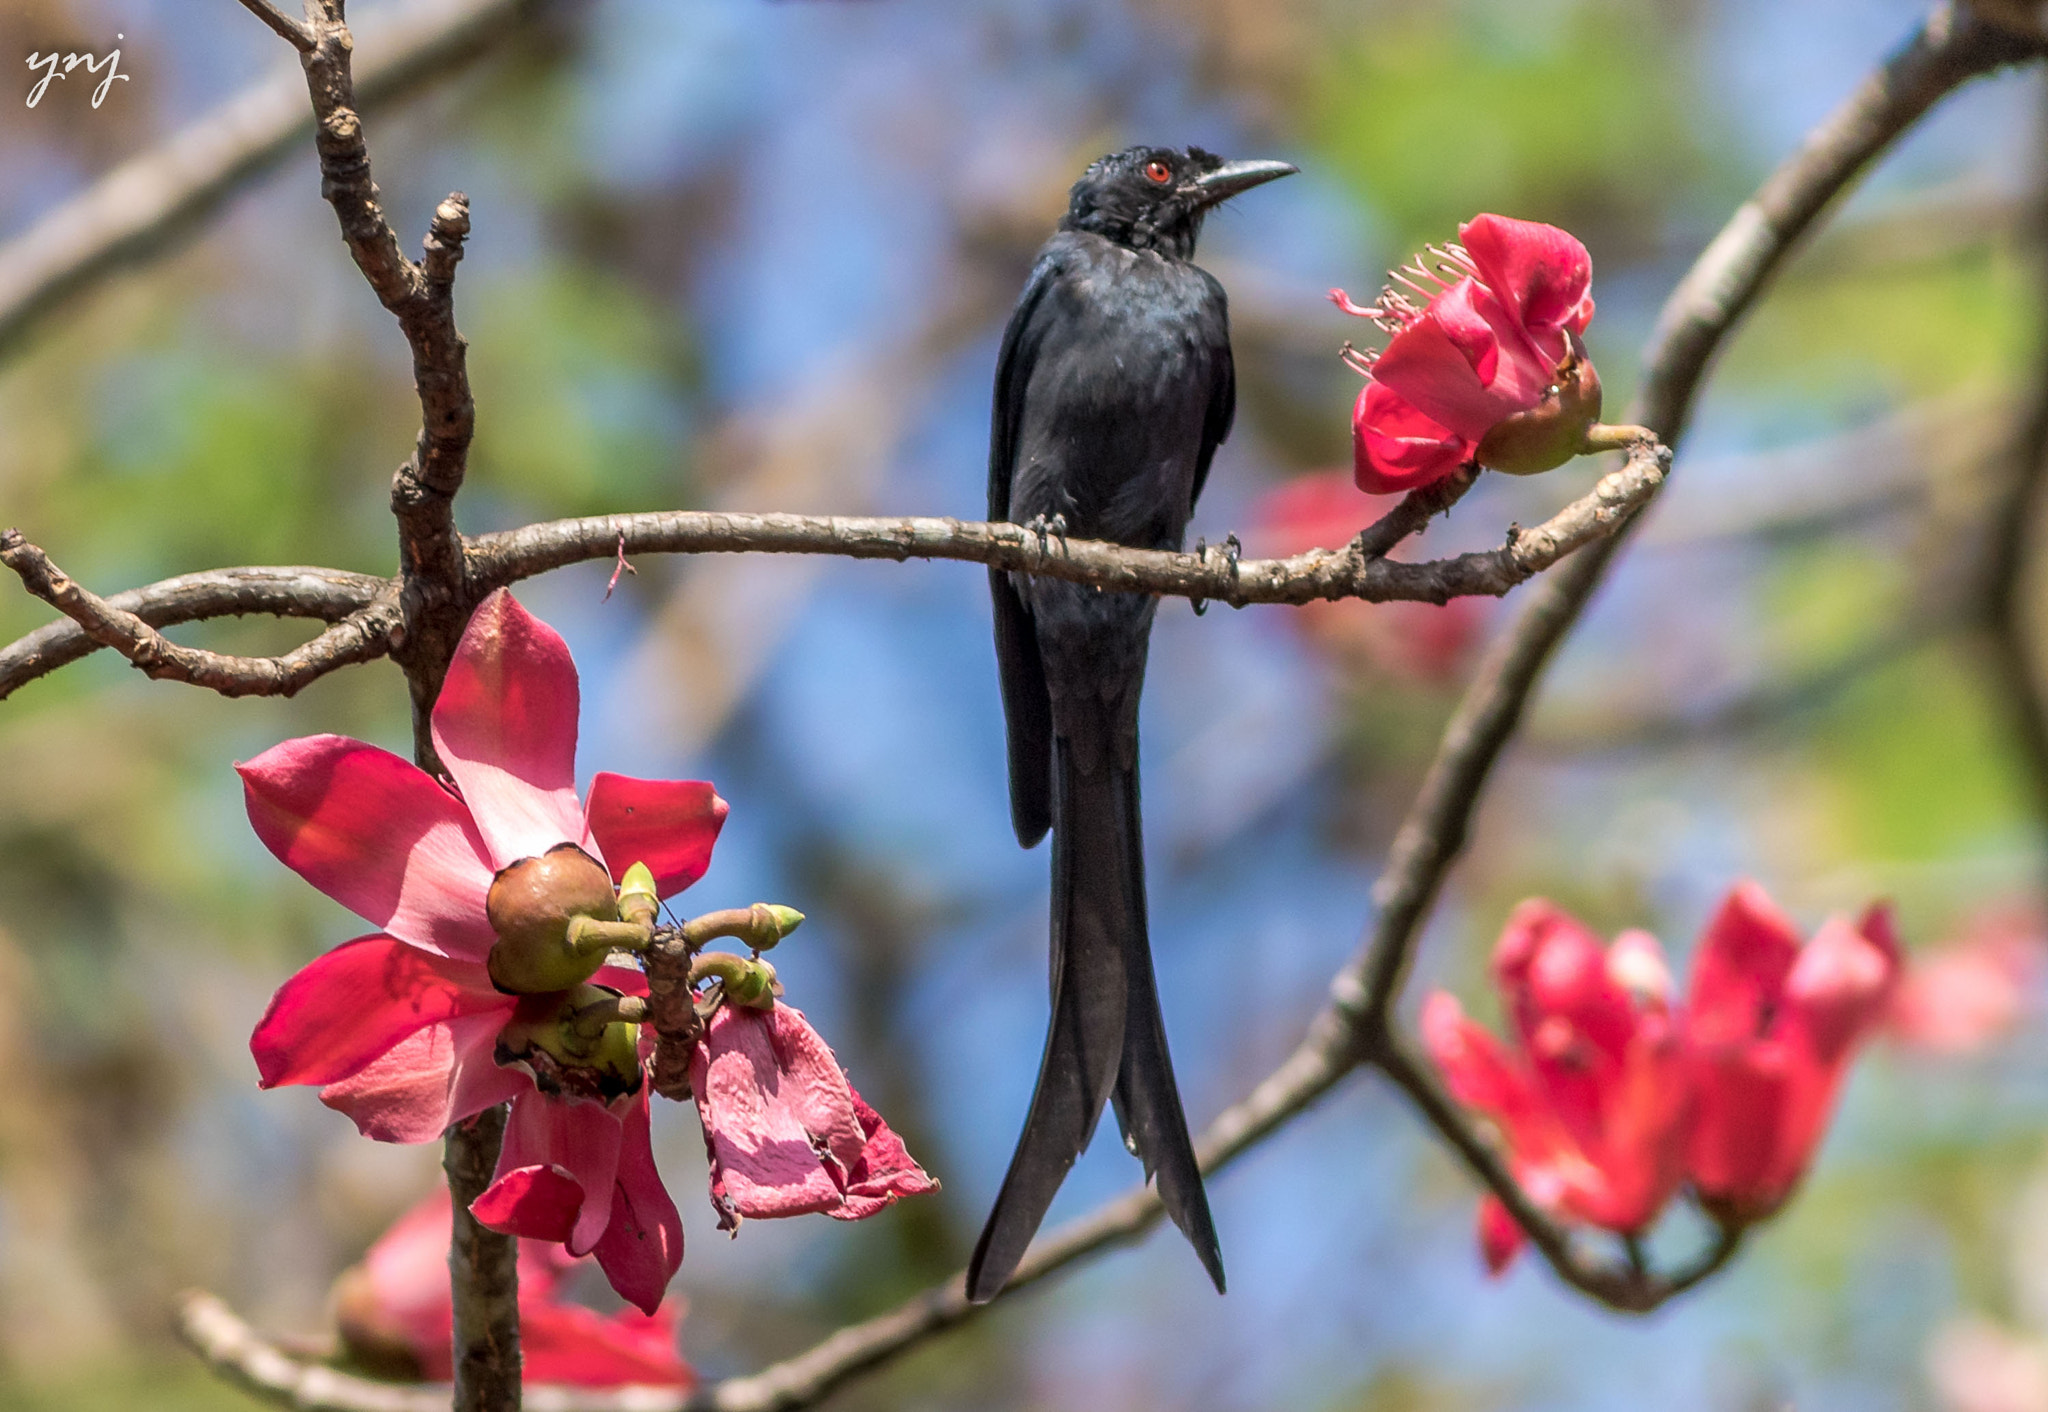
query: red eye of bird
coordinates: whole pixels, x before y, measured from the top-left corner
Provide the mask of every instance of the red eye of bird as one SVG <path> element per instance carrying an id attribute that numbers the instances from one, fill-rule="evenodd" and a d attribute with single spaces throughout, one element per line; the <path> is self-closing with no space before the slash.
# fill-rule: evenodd
<path id="1" fill-rule="evenodd" d="M 1169 167 L 1162 161 L 1154 160 L 1146 165 L 1144 173 L 1148 179 L 1158 184 L 1164 184 L 1170 179 L 1171 173 Z"/>

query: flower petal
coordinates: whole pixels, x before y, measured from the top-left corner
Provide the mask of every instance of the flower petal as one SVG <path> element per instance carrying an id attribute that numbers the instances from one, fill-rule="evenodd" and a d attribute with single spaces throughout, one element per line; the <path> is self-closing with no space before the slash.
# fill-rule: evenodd
<path id="1" fill-rule="evenodd" d="M 574 1179 L 557 1167 L 541 1164 L 504 1168 L 503 1163 L 490 1186 L 470 1205 L 471 1214 L 488 1230 L 537 1241 L 566 1242 L 575 1228 L 583 1203 L 583 1189 Z"/>
<path id="2" fill-rule="evenodd" d="M 1456 997 L 1438 990 L 1425 1000 L 1421 1018 L 1421 1033 L 1426 1050 L 1443 1074 L 1450 1092 L 1459 1103 L 1491 1116 L 1501 1125 L 1516 1156 L 1539 1161 L 1555 1151 L 1560 1137 L 1527 1071 L 1514 1060 L 1490 1031 L 1466 1017 Z"/>
<path id="3" fill-rule="evenodd" d="M 1715 1044 L 1757 1038 L 1767 1026 L 1767 1017 L 1778 1008 L 1786 981 L 1800 950 L 1798 931 L 1757 883 L 1745 879 L 1731 887 L 1701 935 L 1693 954 L 1686 1009 L 1686 1029 L 1694 1043 Z"/>
<path id="4" fill-rule="evenodd" d="M 250 1040 L 263 1088 L 294 1084 L 326 1085 L 350 1077 L 426 1025 L 487 1011 L 509 1015 L 513 1000 L 495 991 L 482 964 L 440 958 L 389 936 L 373 935 L 347 942 L 316 959 L 283 983 Z"/>
<path id="5" fill-rule="evenodd" d="M 500 1012 L 482 1012 L 428 1025 L 398 1043 L 382 1057 L 347 1078 L 321 1089 L 321 1102 L 349 1116 L 364 1135 L 380 1141 L 416 1143 L 435 1139 L 450 1125 L 531 1089 L 531 1078 L 519 1069 L 498 1067 L 493 1058 L 496 1038 L 505 1018 Z"/>
<path id="6" fill-rule="evenodd" d="M 1482 280 L 1520 323 L 1533 330 L 1570 328 L 1579 333 L 1592 316 L 1590 292 L 1591 258 L 1584 245 L 1568 233 L 1551 225 L 1484 214 L 1460 227 L 1460 238 Z"/>
<path id="7" fill-rule="evenodd" d="M 431 717 L 434 745 L 455 779 L 487 845 L 495 869 L 582 836 L 582 816 L 574 793 L 574 763 L 580 697 L 576 672 L 566 644 L 553 629 L 526 611 L 502 588 L 478 605 L 458 646 Z"/>
<path id="8" fill-rule="evenodd" d="M 858 1220 L 876 1214 L 902 1197 L 935 1191 L 940 1186 L 909 1155 L 903 1141 L 857 1093 L 850 1091 L 857 1120 L 867 1138 L 860 1158 L 845 1175 L 846 1201 L 828 1214 L 840 1220 Z"/>
<path id="9" fill-rule="evenodd" d="M 1489 1275 L 1496 1278 L 1502 1276 L 1513 1263 L 1527 1242 L 1526 1233 L 1497 1197 L 1490 1192 L 1481 1197 L 1477 1217 L 1478 1236 L 1483 1258 Z"/>
<path id="10" fill-rule="evenodd" d="M 1375 378 L 1363 386 L 1354 409 L 1354 481 L 1360 490 L 1377 495 L 1393 494 L 1429 485 L 1451 474 L 1473 456 L 1477 443 L 1437 423 Z"/>
<path id="11" fill-rule="evenodd" d="M 401 940 L 445 955 L 481 960 L 495 940 L 485 918 L 484 900 L 495 869 L 466 808 L 420 769 L 392 753 L 341 736 L 323 735 L 286 741 L 236 768 L 243 779 L 249 818 L 260 838 L 280 860 L 330 897 Z"/>
<path id="12" fill-rule="evenodd" d="M 593 778 L 585 810 L 584 846 L 607 860 L 616 882 L 634 862 L 644 862 L 655 876 L 658 895 L 665 898 L 694 884 L 708 868 L 713 847 L 730 808 L 707 781 L 650 781 L 601 771 Z"/>
<path id="13" fill-rule="evenodd" d="M 1785 990 L 1789 1034 L 1802 1034 L 1817 1062 L 1825 1065 L 1840 1062 L 1857 1040 L 1881 1019 L 1901 969 L 1887 911 L 1865 921 L 1866 933 L 1840 917 L 1831 917 L 1802 949 L 1787 978 Z"/>
<path id="14" fill-rule="evenodd" d="M 736 1005 L 721 1006 L 691 1058 L 691 1078 L 712 1169 L 713 1200 L 727 1229 L 735 1216 L 778 1217 L 832 1210 L 843 1202 L 842 1188 L 820 1159 L 827 1153 L 842 1171 L 859 1160 L 865 1142 L 845 1079 L 829 1052 L 797 1011 L 778 1002 L 772 1014 Z"/>
<path id="15" fill-rule="evenodd" d="M 619 1116 L 601 1103 L 554 1098 L 529 1089 L 514 1101 L 500 1157 L 497 1176 L 530 1166 L 553 1167 L 580 1189 L 579 1212 L 568 1237 L 541 1236 L 537 1231 L 519 1231 L 536 1239 L 563 1239 L 571 1255 L 588 1254 L 603 1234 L 612 1214 L 612 1190 L 618 1168 L 623 1130 Z"/>
<path id="16" fill-rule="evenodd" d="M 582 1306 L 556 1302 L 530 1305 L 521 1286 L 521 1365 L 528 1389 L 541 1384 L 613 1389 L 627 1386 L 689 1388 L 696 1384 L 696 1375 L 676 1350 L 677 1318 L 672 1307 L 650 1314 L 631 1309 L 607 1316 Z"/>
<path id="17" fill-rule="evenodd" d="M 615 1291 L 650 1316 L 656 1313 L 684 1255 L 684 1237 L 680 1216 L 656 1169 L 651 1149 L 648 1103 L 645 1087 L 624 1113 L 622 1142 L 612 1196 L 609 1224 L 592 1251 Z"/>
<path id="18" fill-rule="evenodd" d="M 1495 398 L 1474 368 L 1471 360 L 1439 320 L 1425 316 L 1394 335 L 1372 367 L 1372 380 L 1383 385 L 1436 424 L 1471 441 L 1475 446 L 1498 421 L 1524 408 Z"/>

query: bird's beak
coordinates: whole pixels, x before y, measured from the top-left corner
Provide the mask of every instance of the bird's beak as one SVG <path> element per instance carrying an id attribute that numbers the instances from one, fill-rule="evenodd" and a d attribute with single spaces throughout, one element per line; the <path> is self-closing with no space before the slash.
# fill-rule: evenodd
<path id="1" fill-rule="evenodd" d="M 1283 161 L 1259 159 L 1232 161 L 1197 178 L 1193 185 L 1204 207 L 1212 206 L 1259 185 L 1298 172 L 1299 167 Z"/>

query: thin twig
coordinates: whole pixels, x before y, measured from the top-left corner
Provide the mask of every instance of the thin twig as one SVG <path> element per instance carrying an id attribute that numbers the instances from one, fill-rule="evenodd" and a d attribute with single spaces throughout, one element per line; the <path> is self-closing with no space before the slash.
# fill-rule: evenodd
<path id="1" fill-rule="evenodd" d="M 259 81 L 156 146 L 120 164 L 83 191 L 47 213 L 0 248 L 0 355 L 13 348 L 32 324 L 115 269 L 166 248 L 248 182 L 285 159 L 312 130 L 303 77 L 295 66 Z M 450 73 L 460 62 L 518 32 L 521 19 L 538 8 L 540 0 L 432 0 L 405 6 L 396 18 L 372 26 L 360 37 L 355 89 L 361 102 L 376 103 Z"/>
<path id="2" fill-rule="evenodd" d="M 341 667 L 385 656 L 400 625 L 395 594 L 382 597 L 344 617 L 310 641 L 282 656 L 262 658 L 232 656 L 173 643 L 137 614 L 125 610 L 88 591 L 64 574 L 39 547 L 27 542 L 16 529 L 0 530 L 0 562 L 15 572 L 29 591 L 72 619 L 88 639 L 116 651 L 149 677 L 199 685 L 225 696 L 292 696 L 312 681 Z"/>
<path id="3" fill-rule="evenodd" d="M 310 29 L 301 22 L 285 15 L 265 0 L 240 0 L 244 6 L 268 27 L 302 53 L 309 53 L 314 49 L 316 41 Z"/>

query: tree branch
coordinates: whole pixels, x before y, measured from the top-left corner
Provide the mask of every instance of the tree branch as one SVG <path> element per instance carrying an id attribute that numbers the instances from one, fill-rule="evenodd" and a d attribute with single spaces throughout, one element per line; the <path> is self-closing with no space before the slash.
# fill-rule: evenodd
<path id="1" fill-rule="evenodd" d="M 398 626 L 386 643 L 406 675 L 411 699 L 415 761 L 432 775 L 445 774 L 431 735 L 431 711 L 474 603 L 463 542 L 454 524 L 453 501 L 463 481 L 474 424 L 474 406 L 466 370 L 466 346 L 453 317 L 453 280 L 470 224 L 467 198 L 458 192 L 441 201 L 434 213 L 418 264 L 406 257 L 381 207 L 357 106 L 351 64 L 353 44 L 340 0 L 307 0 L 307 26 L 314 43 L 301 57 L 313 114 L 323 191 L 357 266 L 383 305 L 396 317 L 411 352 L 422 421 L 412 455 L 392 477 L 391 505 L 399 536 Z M 450 1265 L 455 1412 L 515 1412 L 522 1405 L 516 1240 L 482 1228 L 468 1209 L 495 1169 L 506 1119 L 499 1108 L 449 1128 L 444 1138 L 444 1161 L 453 1207 Z"/>
<path id="2" fill-rule="evenodd" d="M 107 274 L 164 248 L 221 205 L 229 195 L 285 158 L 313 128 L 301 76 L 286 70 L 256 83 L 157 146 L 121 164 L 0 247 L 0 355 L 13 347 L 33 323 Z M 372 29 L 364 38 L 356 79 L 358 98 L 368 103 L 396 96 L 517 31 L 519 19 L 538 8 L 538 0 L 443 0 L 407 6 L 397 19 Z"/>
<path id="3" fill-rule="evenodd" d="M 867 559 L 949 559 L 1092 585 L 1106 590 L 1157 594 L 1231 603 L 1299 603 L 1336 598 L 1442 601 L 1458 596 L 1503 594 L 1571 553 L 1611 532 L 1662 483 L 1670 459 L 1660 446 L 1646 442 L 1632 449 L 1624 465 L 1602 477 L 1593 490 L 1535 529 L 1512 530 L 1500 549 L 1422 563 L 1394 562 L 1365 552 L 1419 527 L 1443 492 L 1418 491 L 1381 521 L 1343 550 L 1314 550 L 1282 560 L 1234 560 L 1213 545 L 1200 555 L 1044 536 L 1019 525 L 923 517 L 842 517 L 678 511 L 557 521 L 479 537 L 470 542 L 470 581 L 481 592 L 569 564 L 643 552 L 828 554 Z"/>
<path id="4" fill-rule="evenodd" d="M 11 528 L 0 532 L 0 561 L 17 574 L 29 591 L 72 619 L 86 638 L 116 651 L 151 678 L 172 680 L 202 686 L 225 696 L 291 696 L 311 682 L 341 667 L 385 655 L 400 624 L 395 595 L 384 596 L 349 614 L 304 645 L 276 658 L 256 658 L 231 656 L 172 643 L 143 618 L 93 594 L 65 575 L 42 550 Z"/>
<path id="5" fill-rule="evenodd" d="M 191 621 L 256 614 L 336 622 L 369 605 L 391 582 L 376 576 L 310 567 L 245 567 L 189 574 L 106 597 L 106 606 L 131 613 L 154 629 Z M 31 632 L 0 651 L 0 700 L 23 685 L 86 656 L 100 647 L 77 623 L 63 619 Z"/>
<path id="6" fill-rule="evenodd" d="M 829 517 L 711 512 L 663 512 L 551 522 L 467 540 L 467 593 L 473 596 L 573 563 L 631 553 L 790 553 L 901 560 L 919 558 L 972 562 L 1119 590 L 1231 602 L 1299 604 L 1326 598 L 1443 601 L 1455 596 L 1500 595 L 1612 529 L 1661 482 L 1670 458 L 1661 448 L 1646 443 L 1588 493 L 1534 530 L 1513 530 L 1502 549 L 1419 563 L 1389 561 L 1380 556 L 1462 495 L 1472 479 L 1461 475 L 1410 495 L 1341 550 L 1315 550 L 1286 559 L 1233 561 L 1219 548 L 1200 555 L 1143 550 L 1106 542 L 1048 539 L 1017 525 L 915 517 Z M 335 620 L 398 588 L 398 580 L 309 568 L 241 568 L 184 576 L 103 600 L 156 626 L 255 611 Z M 110 643 L 67 623 L 43 628 L 0 651 L 0 696 Z"/>
<path id="7" fill-rule="evenodd" d="M 260 1335 L 219 1298 L 195 1289 L 178 1297 L 176 1329 L 181 1339 L 217 1373 L 265 1401 L 299 1412 L 448 1412 L 448 1385 L 387 1383 L 357 1376 L 293 1353 Z M 538 1385 L 525 1388 L 526 1412 L 681 1412 L 685 1398 L 674 1389 L 646 1386 L 602 1390 L 565 1386 Z"/>

